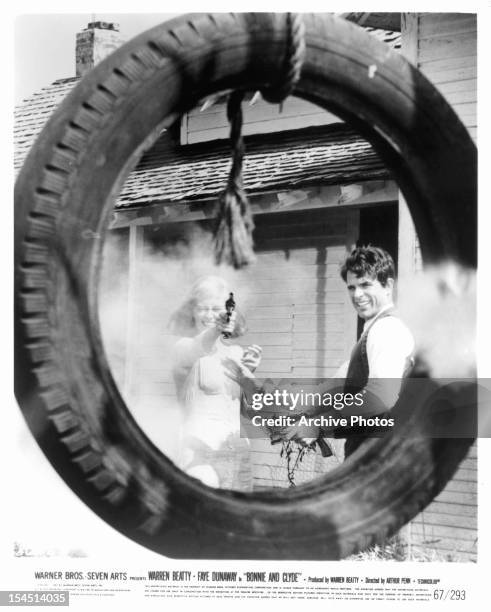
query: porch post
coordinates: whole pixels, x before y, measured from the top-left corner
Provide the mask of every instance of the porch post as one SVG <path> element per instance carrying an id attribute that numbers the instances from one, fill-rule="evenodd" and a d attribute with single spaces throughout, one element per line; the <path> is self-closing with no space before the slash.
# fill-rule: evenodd
<path id="1" fill-rule="evenodd" d="M 135 344 L 138 332 L 138 304 L 139 286 L 138 269 L 142 251 L 143 243 L 143 226 L 132 224 L 129 228 L 129 237 L 128 246 L 129 250 L 128 267 L 128 303 L 126 327 L 125 357 L 124 366 L 124 395 L 127 400 L 132 397 L 135 391 L 134 387 L 135 369 Z"/>

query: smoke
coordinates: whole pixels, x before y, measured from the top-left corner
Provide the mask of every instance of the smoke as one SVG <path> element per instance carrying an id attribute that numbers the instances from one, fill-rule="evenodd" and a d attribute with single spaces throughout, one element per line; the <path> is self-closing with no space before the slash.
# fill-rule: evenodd
<path id="1" fill-rule="evenodd" d="M 430 376 L 437 378 L 462 378 L 476 376 L 476 275 L 473 270 L 466 269 L 452 262 L 448 262 L 427 268 L 410 279 L 405 279 L 399 286 L 398 308 L 402 317 L 414 335 L 418 354 L 428 369 Z"/>
<path id="2" fill-rule="evenodd" d="M 318 300 L 315 292 L 334 291 L 348 300 L 344 284 L 339 278 L 336 261 L 341 261 L 346 253 L 344 245 L 329 246 L 330 254 L 321 265 L 325 278 L 315 278 L 318 253 L 296 256 L 297 251 L 270 250 L 259 254 L 261 265 L 238 271 L 226 265 L 215 266 L 211 236 L 196 224 L 186 224 L 187 230 L 177 238 L 163 239 L 160 229 L 150 225 L 136 243 L 139 250 L 130 267 L 128 251 L 128 231 L 110 232 L 104 248 L 99 298 L 101 330 L 106 353 L 115 379 L 135 420 L 151 441 L 171 460 L 178 460 L 183 420 L 182 408 L 177 403 L 172 372 L 174 346 L 178 338 L 171 333 L 169 325 L 172 314 L 182 306 L 196 280 L 209 274 L 222 277 L 234 293 L 237 305 L 252 328 L 248 338 L 238 338 L 239 343 L 253 342 L 264 346 L 262 372 L 284 363 L 299 364 L 302 369 L 288 368 L 282 376 L 310 376 L 299 371 L 315 371 L 326 364 L 328 353 L 348 358 L 341 344 L 346 333 L 344 315 L 326 308 L 323 298 Z M 438 378 L 472 376 L 475 372 L 475 325 L 475 274 L 450 262 L 424 271 L 400 283 L 398 306 L 401 316 L 414 335 L 418 354 L 424 361 L 431 375 Z M 268 336 L 292 336 L 291 344 L 281 346 Z M 291 295 L 291 304 L 279 301 L 277 292 Z M 317 249 L 306 242 L 305 253 Z M 322 317 L 329 318 L 329 325 L 320 324 Z"/>
<path id="3" fill-rule="evenodd" d="M 250 331 L 236 341 L 244 346 L 254 343 L 264 346 L 263 361 L 259 374 L 275 370 L 280 377 L 316 375 L 292 371 L 289 364 L 298 363 L 302 371 L 318 371 L 332 361 L 334 353 L 342 357 L 340 347 L 334 350 L 331 339 L 324 340 L 324 321 L 334 326 L 337 313 L 343 313 L 343 304 L 319 302 L 315 295 L 324 296 L 326 291 L 344 295 L 337 265 L 346 253 L 343 243 L 320 249 L 306 240 L 304 246 L 293 249 L 261 251 L 257 258 L 260 264 L 238 271 L 227 265 L 215 266 L 211 235 L 196 224 L 186 224 L 186 232 L 175 235 L 161 235 L 167 230 L 151 225 L 144 230 L 145 236 L 137 241 L 136 267 L 129 266 L 128 230 L 110 231 L 104 247 L 99 297 L 99 314 L 105 351 L 116 382 L 134 418 L 150 440 L 171 459 L 176 461 L 179 453 L 183 414 L 176 400 L 172 371 L 174 346 L 178 338 L 170 333 L 169 324 L 172 314 L 183 304 L 196 280 L 206 275 L 221 276 L 234 294 L 238 310 L 243 313 Z M 321 279 L 316 278 L 316 269 L 321 270 Z M 180 224 L 176 223 L 168 232 L 173 232 Z M 322 323 L 317 324 L 317 312 Z"/>
<path id="4" fill-rule="evenodd" d="M 169 324 L 172 314 L 183 305 L 194 282 L 201 277 L 211 274 L 222 277 L 240 302 L 240 310 L 247 309 L 250 293 L 250 271 L 237 271 L 227 265 L 215 266 L 210 234 L 193 225 L 176 243 L 153 245 L 150 239 L 141 240 L 138 247 L 139 251 L 132 264 L 133 268 L 129 265 L 127 232 L 110 232 L 104 246 L 99 295 L 99 316 L 102 336 L 107 358 L 115 380 L 131 412 L 141 428 L 157 447 L 174 461 L 178 458 L 182 421 L 182 412 L 176 400 L 172 371 L 174 346 L 178 338 L 170 333 Z"/>

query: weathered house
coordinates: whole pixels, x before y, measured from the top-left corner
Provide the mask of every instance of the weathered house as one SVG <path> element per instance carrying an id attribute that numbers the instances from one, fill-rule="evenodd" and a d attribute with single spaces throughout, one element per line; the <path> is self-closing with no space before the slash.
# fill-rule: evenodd
<path id="1" fill-rule="evenodd" d="M 330 376 L 346 357 L 358 334 L 358 324 L 338 274 L 339 264 L 357 242 L 381 244 L 394 255 L 401 279 L 422 267 L 418 244 L 407 207 L 391 175 L 367 142 L 336 117 L 307 102 L 291 98 L 280 108 L 260 100 L 246 107 L 244 127 L 247 151 L 243 177 L 255 218 L 256 266 L 234 277 L 237 298 L 248 320 L 248 335 L 240 343 L 260 343 L 265 350 L 258 375 L 276 377 Z M 130 175 L 117 202 L 110 230 L 115 248 L 107 249 L 103 280 L 107 305 L 117 298 L 117 316 L 108 317 L 120 329 L 108 334 L 107 348 L 115 374 L 134 416 L 151 439 L 172 457 L 177 410 L 172 404 L 174 392 L 168 355 L 173 340 L 166 327 L 170 315 L 186 292 L 187 269 L 177 255 L 203 263 L 202 239 L 210 227 L 216 199 L 224 186 L 229 166 L 228 129 L 223 101 L 218 98 L 186 114 L 159 138 Z M 476 15 L 355 13 L 345 16 L 363 26 L 417 64 L 454 107 L 471 134 L 476 138 Z M 423 545 L 458 558 L 476 558 L 476 457 L 474 449 L 441 495 L 405 529 L 413 545 Z M 19 164 L 52 111 L 104 48 L 106 52 L 118 44 L 114 25 L 93 22 L 77 43 L 77 77 L 58 81 L 32 96 L 17 111 L 16 141 Z M 284 462 L 267 440 L 254 440 L 255 483 L 257 487 L 287 486 Z M 298 470 L 298 483 L 332 467 L 337 459 L 325 460 L 319 455 L 310 455 Z"/>

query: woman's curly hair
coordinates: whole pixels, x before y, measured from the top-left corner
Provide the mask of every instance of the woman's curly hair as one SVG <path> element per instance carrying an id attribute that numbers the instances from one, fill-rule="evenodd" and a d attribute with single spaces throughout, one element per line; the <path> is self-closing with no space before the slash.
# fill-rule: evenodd
<path id="1" fill-rule="evenodd" d="M 194 316 L 194 312 L 197 304 L 203 299 L 211 295 L 223 294 L 224 308 L 225 311 L 225 302 L 230 292 L 224 280 L 217 276 L 208 276 L 198 279 L 193 285 L 187 298 L 183 303 L 172 315 L 169 322 L 169 328 L 172 333 L 176 335 L 191 337 L 195 335 L 197 330 Z M 235 326 L 229 337 L 236 338 L 243 335 L 247 330 L 244 316 L 236 309 Z"/>

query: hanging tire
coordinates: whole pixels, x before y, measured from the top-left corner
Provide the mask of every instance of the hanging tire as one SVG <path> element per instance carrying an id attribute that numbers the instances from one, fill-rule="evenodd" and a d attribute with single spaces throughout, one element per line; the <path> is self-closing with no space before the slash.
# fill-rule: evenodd
<path id="1" fill-rule="evenodd" d="M 410 425 L 414 437 L 395 434 L 367 442 L 335 472 L 297 489 L 246 494 L 210 489 L 181 472 L 151 444 L 131 416 L 113 380 L 103 350 L 97 316 L 97 288 L 103 240 L 115 200 L 129 172 L 160 130 L 212 92 L 238 88 L 255 90 L 274 83 L 274 77 L 281 73 L 286 37 L 284 14 L 188 15 L 160 25 L 131 40 L 84 77 L 54 113 L 31 150 L 15 185 L 15 393 L 29 426 L 50 461 L 76 494 L 113 527 L 146 547 L 172 557 L 314 559 L 342 558 L 399 530 L 438 494 L 466 455 L 472 439 L 434 440 L 418 436 L 418 422 Z M 426 262 L 448 257 L 468 266 L 477 265 L 476 150 L 467 132 L 441 95 L 413 66 L 358 27 L 329 15 L 305 16 L 307 52 L 295 94 L 341 116 L 369 140 L 394 175 L 409 204 Z"/>

